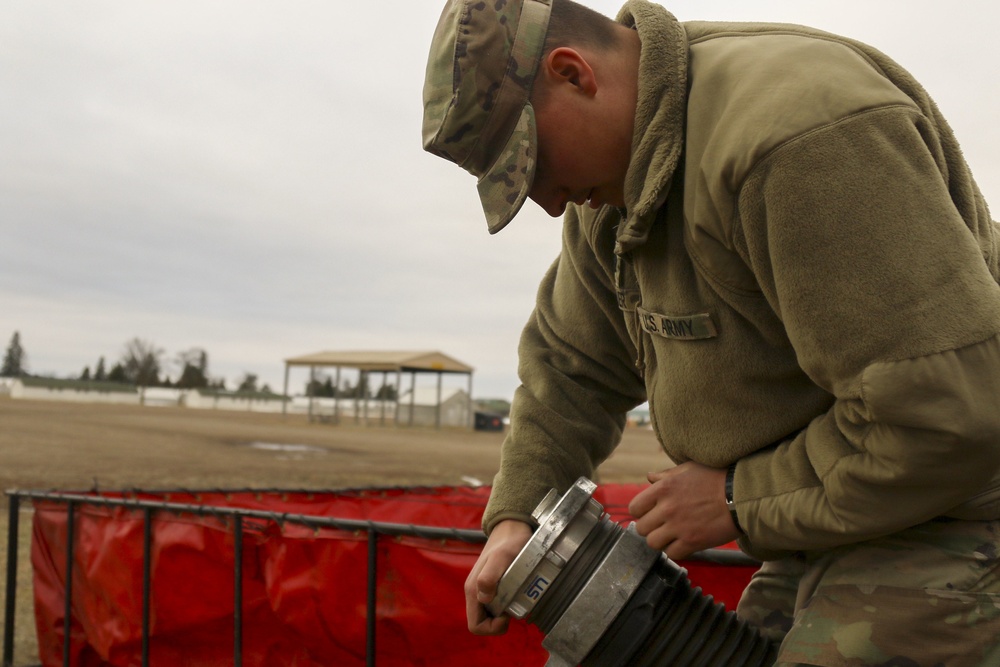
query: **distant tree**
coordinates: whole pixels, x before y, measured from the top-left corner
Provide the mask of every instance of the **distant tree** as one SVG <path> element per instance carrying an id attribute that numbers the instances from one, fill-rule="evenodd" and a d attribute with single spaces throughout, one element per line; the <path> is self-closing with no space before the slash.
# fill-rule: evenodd
<path id="1" fill-rule="evenodd" d="M 205 349 L 194 347 L 177 354 L 176 364 L 181 367 L 189 365 L 199 370 L 202 374 L 207 376 L 208 372 L 208 356 Z"/>
<path id="2" fill-rule="evenodd" d="M 83 381 L 87 381 L 91 380 L 90 371 L 89 366 L 85 366 L 79 378 L 79 380 Z"/>
<path id="3" fill-rule="evenodd" d="M 353 398 L 355 395 L 355 389 L 348 380 L 344 380 L 341 385 L 336 391 L 337 398 Z"/>
<path id="4" fill-rule="evenodd" d="M 396 387 L 387 383 L 383 383 L 375 395 L 376 399 L 384 401 L 395 401 L 398 397 L 398 393 Z"/>
<path id="5" fill-rule="evenodd" d="M 260 389 L 260 393 L 265 394 L 273 394 L 275 393 L 269 385 L 265 383 Z"/>
<path id="6" fill-rule="evenodd" d="M 158 377 L 161 370 L 161 360 L 164 352 L 161 348 L 157 348 L 154 344 L 136 337 L 126 343 L 120 362 L 124 369 L 128 382 L 141 386 L 155 386 L 158 382 Z"/>
<path id="7" fill-rule="evenodd" d="M 201 388 L 208 387 L 210 383 L 208 376 L 208 356 L 206 351 L 201 348 L 195 347 L 178 353 L 176 361 L 181 370 L 176 386 L 180 388 Z"/>
<path id="8" fill-rule="evenodd" d="M 353 398 L 365 399 L 371 396 L 371 393 L 369 385 L 369 376 L 367 372 L 362 372 L 359 377 L 358 384 L 353 393 Z"/>
<path id="9" fill-rule="evenodd" d="M 181 375 L 177 382 L 177 388 L 203 388 L 208 386 L 209 382 L 202 371 L 196 366 L 186 364 L 183 368 Z"/>
<path id="10" fill-rule="evenodd" d="M 19 332 L 15 331 L 5 353 L 3 361 L 0 367 L 0 376 L 13 377 L 19 377 L 27 374 L 27 356 L 21 344 Z"/>
<path id="11" fill-rule="evenodd" d="M 258 380 L 258 376 L 251 373 L 245 373 L 238 386 L 237 392 L 252 392 L 256 393 L 258 390 L 257 384 Z"/>
<path id="12" fill-rule="evenodd" d="M 105 367 L 105 360 L 103 356 L 101 356 L 96 366 L 94 374 L 93 379 L 98 382 L 102 382 L 107 380 L 107 373 Z"/>
<path id="13" fill-rule="evenodd" d="M 316 397 L 326 397 L 333 398 L 338 393 L 333 384 L 333 379 L 328 375 L 324 375 L 319 377 L 314 377 L 306 384 L 306 395 Z"/>
<path id="14" fill-rule="evenodd" d="M 128 383 L 129 381 L 124 366 L 120 363 L 116 363 L 108 374 L 105 381 L 119 383 Z"/>

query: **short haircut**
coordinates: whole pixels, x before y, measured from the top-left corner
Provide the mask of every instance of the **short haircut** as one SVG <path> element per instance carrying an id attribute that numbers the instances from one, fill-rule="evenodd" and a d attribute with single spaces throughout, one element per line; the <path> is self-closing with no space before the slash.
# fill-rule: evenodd
<path id="1" fill-rule="evenodd" d="M 573 0 L 552 0 L 549 23 L 543 50 L 543 58 L 554 49 L 565 46 L 585 46 L 597 50 L 606 50 L 614 46 L 618 41 L 615 29 L 617 25 L 612 19 Z"/>
<path id="2" fill-rule="evenodd" d="M 554 50 L 561 47 L 585 47 L 600 52 L 605 52 L 613 48 L 620 41 L 616 29 L 619 25 L 607 16 L 571 0 L 552 0 L 550 15 L 544 46 L 540 57 L 542 61 Z M 530 99 L 534 105 L 542 105 L 548 95 L 544 86 L 533 86 Z"/>

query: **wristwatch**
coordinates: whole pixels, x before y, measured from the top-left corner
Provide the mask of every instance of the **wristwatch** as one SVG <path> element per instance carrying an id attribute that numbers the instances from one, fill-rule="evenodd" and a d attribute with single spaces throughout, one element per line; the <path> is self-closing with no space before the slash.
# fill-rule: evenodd
<path id="1" fill-rule="evenodd" d="M 728 467 L 725 480 L 725 496 L 726 506 L 730 514 L 733 523 L 737 529 L 742 534 L 746 534 L 739 521 L 734 500 L 734 480 L 736 464 L 735 462 Z"/>

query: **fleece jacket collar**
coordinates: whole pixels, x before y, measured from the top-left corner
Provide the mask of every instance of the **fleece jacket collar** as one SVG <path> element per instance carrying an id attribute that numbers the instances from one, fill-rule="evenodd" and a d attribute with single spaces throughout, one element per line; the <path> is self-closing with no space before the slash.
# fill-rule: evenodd
<path id="1" fill-rule="evenodd" d="M 687 89 L 688 42 L 685 30 L 672 14 L 659 5 L 643 0 L 629 0 L 617 17 L 618 22 L 637 31 L 641 42 L 638 95 L 631 159 L 624 188 L 626 217 L 619 227 L 617 235 L 616 253 L 625 253 L 646 241 L 658 210 L 665 201 L 682 153 Z"/>

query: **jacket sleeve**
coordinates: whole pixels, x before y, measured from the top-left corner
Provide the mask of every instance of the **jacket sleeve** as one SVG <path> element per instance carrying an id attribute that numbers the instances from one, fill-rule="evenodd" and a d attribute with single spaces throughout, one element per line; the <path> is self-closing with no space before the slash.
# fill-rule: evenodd
<path id="1" fill-rule="evenodd" d="M 1000 289 L 983 254 L 996 249 L 995 228 L 971 179 L 964 185 L 948 181 L 948 161 L 962 158 L 943 152 L 930 125 L 913 108 L 891 107 L 860 113 L 783 145 L 762 161 L 750 174 L 741 191 L 736 239 L 772 307 L 782 320 L 801 366 L 814 382 L 835 396 L 835 403 L 794 438 L 743 459 L 737 466 L 735 488 L 738 514 L 748 535 L 744 547 L 762 557 L 773 551 L 821 549 L 884 535 L 943 514 L 995 485 L 1000 465 Z M 953 198 L 971 196 L 977 196 L 987 223 L 962 219 Z"/>
<path id="2" fill-rule="evenodd" d="M 593 477 L 596 467 L 608 457 L 620 440 L 628 411 L 645 400 L 645 388 L 634 365 L 635 353 L 613 290 L 613 225 L 595 224 L 592 213 L 571 206 L 565 215 L 562 253 L 541 281 L 535 309 L 522 334 L 519 349 L 519 375 L 522 384 L 515 393 L 511 414 L 511 429 L 503 445 L 500 466 L 482 524 L 488 533 L 500 519 L 514 518 L 531 522 L 530 513 L 551 487 L 563 492 L 581 476 Z"/>

